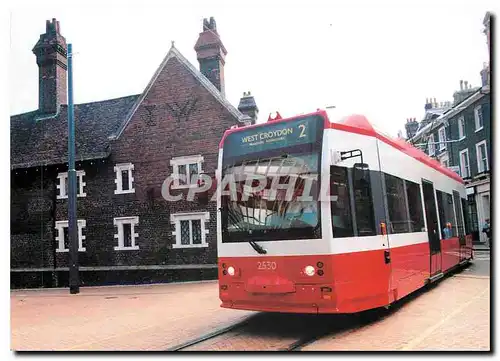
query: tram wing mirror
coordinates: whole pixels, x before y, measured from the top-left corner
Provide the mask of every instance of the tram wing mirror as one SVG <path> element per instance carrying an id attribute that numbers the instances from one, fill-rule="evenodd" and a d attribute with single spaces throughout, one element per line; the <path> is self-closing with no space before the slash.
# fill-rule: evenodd
<path id="1" fill-rule="evenodd" d="M 339 151 L 335 151 L 331 150 L 331 164 L 329 165 L 335 165 L 341 162 L 342 161 L 341 152 Z"/>
<path id="2" fill-rule="evenodd" d="M 363 180 L 367 182 L 369 181 L 369 168 L 368 164 L 364 163 L 356 163 L 353 165 L 353 169 L 354 181 Z"/>

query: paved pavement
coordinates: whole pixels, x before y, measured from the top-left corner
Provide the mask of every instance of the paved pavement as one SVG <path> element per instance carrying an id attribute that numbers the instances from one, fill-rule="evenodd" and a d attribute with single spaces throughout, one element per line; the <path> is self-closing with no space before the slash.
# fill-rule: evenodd
<path id="1" fill-rule="evenodd" d="M 79 295 L 70 295 L 67 289 L 52 289 L 17 291 L 11 291 L 11 349 L 20 351 L 25 350 L 164 350 L 172 346 L 242 319 L 252 312 L 221 309 L 219 300 L 217 282 L 199 283 L 112 287 L 83 287 Z"/>
<path id="2" fill-rule="evenodd" d="M 473 245 L 473 250 L 482 251 L 490 251 L 490 247 L 488 245 L 484 244 L 477 244 Z"/>
<path id="3" fill-rule="evenodd" d="M 318 316 L 262 313 L 221 309 L 216 282 L 113 287 L 86 287 L 77 295 L 70 295 L 68 289 L 21 290 L 11 291 L 11 348 L 15 350 L 165 350 L 171 347 L 250 317 L 249 326 L 191 348 L 199 350 L 278 350 L 306 337 L 314 330 L 327 330 L 328 335 L 302 348 L 304 351 L 315 350 L 490 350 L 490 303 L 489 252 L 477 253 L 473 264 L 461 272 L 444 279 L 428 289 L 406 299 L 391 310 L 361 325 L 357 316 L 322 315 Z"/>
<path id="4" fill-rule="evenodd" d="M 302 351 L 338 351 L 342 350 L 379 351 L 395 350 L 406 351 L 429 350 L 452 351 L 467 350 L 490 351 L 490 280 L 488 276 L 477 274 L 476 270 L 460 273 L 442 280 L 429 290 L 424 292 L 420 292 L 415 296 L 411 296 L 387 315 L 355 331 L 349 330 L 323 338 L 305 347 Z"/>

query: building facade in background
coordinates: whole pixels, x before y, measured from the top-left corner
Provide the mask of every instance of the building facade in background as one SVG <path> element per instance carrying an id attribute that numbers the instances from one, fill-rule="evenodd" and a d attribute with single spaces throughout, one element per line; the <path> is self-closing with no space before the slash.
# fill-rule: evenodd
<path id="1" fill-rule="evenodd" d="M 82 285 L 155 282 L 212 278 L 216 277 L 216 208 L 213 202 L 166 201 L 160 190 L 165 179 L 172 174 L 186 175 L 186 180 L 172 184 L 171 194 L 185 194 L 193 187 L 198 187 L 197 175 L 202 173 L 214 176 L 217 163 L 219 140 L 229 127 L 255 123 L 257 115 L 257 107 L 251 94 L 244 93 L 239 111 L 229 103 L 224 94 L 224 70 L 226 51 L 218 33 L 215 19 L 204 20 L 202 30 L 195 45 L 199 67 L 199 71 L 173 45 L 141 94 L 83 104 L 75 104 L 78 232 L 80 275 Z M 68 281 L 69 246 L 68 242 L 67 103 L 67 47 L 58 22 L 52 18 L 33 49 L 39 69 L 39 105 L 38 110 L 11 116 L 11 287 L 67 286 Z"/>
<path id="2" fill-rule="evenodd" d="M 490 67 L 488 61 L 480 72 L 481 78 L 481 86 L 475 87 L 470 86 L 467 81 L 460 81 L 460 89 L 453 94 L 454 100 L 452 104 L 446 103 L 441 107 L 435 107 L 436 103 L 427 101 L 425 108 L 426 112 L 423 120 L 419 123 L 414 119 L 408 119 L 405 125 L 408 141 L 417 146 L 436 159 L 442 164 L 458 173 L 465 181 L 468 199 L 469 217 L 467 222 L 475 243 L 487 243 L 486 234 L 482 232 L 483 225 L 491 216 L 490 174 L 491 164 L 491 118 Z M 487 39 L 488 49 L 490 49 L 490 14 L 487 13 L 483 22 Z"/>

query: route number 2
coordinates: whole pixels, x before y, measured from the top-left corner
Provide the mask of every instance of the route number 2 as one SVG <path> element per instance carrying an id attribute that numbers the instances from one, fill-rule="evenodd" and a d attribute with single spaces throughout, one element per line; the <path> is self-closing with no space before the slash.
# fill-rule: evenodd
<path id="1" fill-rule="evenodd" d="M 300 133 L 299 138 L 304 137 L 306 136 L 305 132 L 306 126 L 304 124 L 300 124 L 298 127 L 301 129 Z"/>
<path id="2" fill-rule="evenodd" d="M 272 261 L 258 261 L 258 269 L 261 270 L 275 270 L 277 267 L 276 262 Z"/>

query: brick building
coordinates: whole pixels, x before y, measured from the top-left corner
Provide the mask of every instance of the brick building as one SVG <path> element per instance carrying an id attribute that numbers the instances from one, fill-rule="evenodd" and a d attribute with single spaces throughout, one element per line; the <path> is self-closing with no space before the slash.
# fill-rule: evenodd
<path id="1" fill-rule="evenodd" d="M 216 226 L 215 203 L 178 201 L 169 203 L 161 195 L 162 182 L 171 174 L 195 175 L 199 173 L 214 175 L 217 164 L 218 144 L 224 131 L 232 126 L 256 122 L 257 108 L 251 93 L 245 93 L 238 111 L 224 96 L 224 65 L 227 52 L 219 36 L 214 18 L 205 19 L 195 48 L 200 70 L 195 67 L 173 45 L 142 93 L 115 99 L 75 105 L 77 188 L 77 205 L 80 276 L 82 285 L 155 282 L 216 277 Z M 11 116 L 11 287 L 66 286 L 68 282 L 67 135 L 66 40 L 61 34 L 58 21 L 51 19 L 33 49 L 39 69 L 39 105 L 38 110 Z M 174 184 L 172 193 L 185 191 L 197 185 L 195 176 L 186 181 Z"/>

